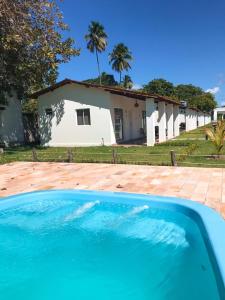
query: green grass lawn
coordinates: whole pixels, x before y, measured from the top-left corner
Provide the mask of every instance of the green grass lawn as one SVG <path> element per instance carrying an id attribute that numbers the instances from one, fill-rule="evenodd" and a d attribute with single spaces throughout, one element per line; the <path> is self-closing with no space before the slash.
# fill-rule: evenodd
<path id="1" fill-rule="evenodd" d="M 211 127 L 209 126 L 203 126 L 191 131 L 181 133 L 176 139 L 182 140 L 183 139 L 205 139 L 205 128 L 207 127 Z"/>
<path id="2" fill-rule="evenodd" d="M 164 143 L 159 144 L 153 147 L 140 146 L 124 147 L 120 146 L 114 147 L 109 146 L 89 147 L 77 147 L 71 148 L 73 158 L 73 162 L 86 162 L 113 163 L 113 157 L 112 153 L 114 148 L 117 163 L 137 164 L 160 165 L 171 165 L 170 156 L 170 151 L 175 150 L 178 165 L 182 166 L 225 167 L 225 160 L 219 159 L 213 159 L 207 156 L 214 154 L 215 150 L 210 141 L 204 140 L 205 136 L 204 127 L 186 133 L 182 133 L 176 140 L 172 140 Z M 60 161 L 58 162 L 68 161 L 68 148 L 64 148 L 42 147 L 39 146 L 35 147 L 38 161 Z M 7 148 L 3 154 L 0 154 L 0 163 L 6 163 L 16 161 L 33 161 L 32 151 L 32 147 L 25 147 Z M 225 154 L 225 149 L 224 147 L 222 154 Z"/>

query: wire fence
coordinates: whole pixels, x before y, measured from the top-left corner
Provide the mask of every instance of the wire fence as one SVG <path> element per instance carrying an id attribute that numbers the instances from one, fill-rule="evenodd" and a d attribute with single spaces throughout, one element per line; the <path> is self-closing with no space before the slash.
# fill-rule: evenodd
<path id="1" fill-rule="evenodd" d="M 81 151 L 73 148 L 69 148 L 65 150 L 54 150 L 53 148 L 47 149 L 40 149 L 32 148 L 32 150 L 24 151 L 8 150 L 4 150 L 4 152 L 0 153 L 0 163 L 3 163 L 17 161 L 49 162 L 59 162 L 82 163 L 100 163 L 123 164 L 157 165 L 166 166 L 191 166 L 214 167 L 221 167 L 225 168 L 225 155 L 217 156 L 219 155 L 208 155 L 192 154 L 196 148 L 193 143 L 182 152 L 178 153 L 172 150 L 160 153 L 142 153 L 140 152 L 136 153 L 127 151 L 123 152 L 117 151 L 116 147 L 106 152 Z"/>

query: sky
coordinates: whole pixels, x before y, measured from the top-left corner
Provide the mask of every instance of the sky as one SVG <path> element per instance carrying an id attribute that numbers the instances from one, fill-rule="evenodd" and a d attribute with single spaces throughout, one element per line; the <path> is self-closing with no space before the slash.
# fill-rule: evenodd
<path id="1" fill-rule="evenodd" d="M 67 78 L 78 80 L 98 77 L 95 55 L 87 50 L 84 37 L 91 21 L 97 21 L 104 25 L 108 38 L 108 45 L 106 51 L 100 55 L 101 70 L 114 75 L 117 81 L 120 76 L 112 70 L 109 64 L 108 55 L 116 44 L 122 42 L 131 50 L 134 59 L 131 64 L 132 69 L 128 72 L 137 88 L 156 78 L 163 78 L 176 84 L 193 84 L 201 87 L 205 90 L 215 94 L 218 104 L 225 105 L 225 0 L 123 0 L 65 0 L 60 5 L 65 21 L 70 27 L 70 32 L 65 34 L 75 39 L 75 46 L 81 49 L 80 56 L 72 58 L 70 62 L 60 66 L 58 81 Z"/>

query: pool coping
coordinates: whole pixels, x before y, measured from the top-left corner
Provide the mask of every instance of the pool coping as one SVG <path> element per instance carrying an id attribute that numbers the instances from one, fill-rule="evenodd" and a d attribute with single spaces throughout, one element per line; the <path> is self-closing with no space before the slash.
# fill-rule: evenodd
<path id="1" fill-rule="evenodd" d="M 86 196 L 91 196 L 96 199 L 105 198 L 104 201 L 110 201 L 121 203 L 121 202 L 126 203 L 140 204 L 140 201 L 145 204 L 151 202 L 151 206 L 155 208 L 168 209 L 182 213 L 194 220 L 199 227 L 206 245 L 214 271 L 221 300 L 225 300 L 225 220 L 214 210 L 202 204 L 189 200 L 181 198 L 161 196 L 149 194 L 141 194 L 122 192 L 96 191 L 87 190 L 60 189 L 58 190 L 44 190 L 18 194 L 1 198 L 0 204 L 0 208 L 7 206 L 13 205 L 14 201 L 34 195 L 54 194 L 56 198 L 62 195 L 78 195 L 85 200 Z M 224 231 L 224 238 L 221 236 Z"/>

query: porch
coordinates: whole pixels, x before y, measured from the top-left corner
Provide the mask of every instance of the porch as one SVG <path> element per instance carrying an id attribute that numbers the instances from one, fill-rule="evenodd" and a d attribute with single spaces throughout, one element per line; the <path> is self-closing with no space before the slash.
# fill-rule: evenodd
<path id="1" fill-rule="evenodd" d="M 160 143 L 178 136 L 180 131 L 179 126 L 180 126 L 179 113 L 179 104 L 174 101 L 156 96 L 153 98 L 147 98 L 142 95 L 136 95 L 131 97 L 127 96 L 117 95 L 113 95 L 111 99 L 112 104 L 111 113 L 113 128 L 113 134 L 114 144 L 122 145 L 141 145 L 154 146 L 155 143 Z"/>

